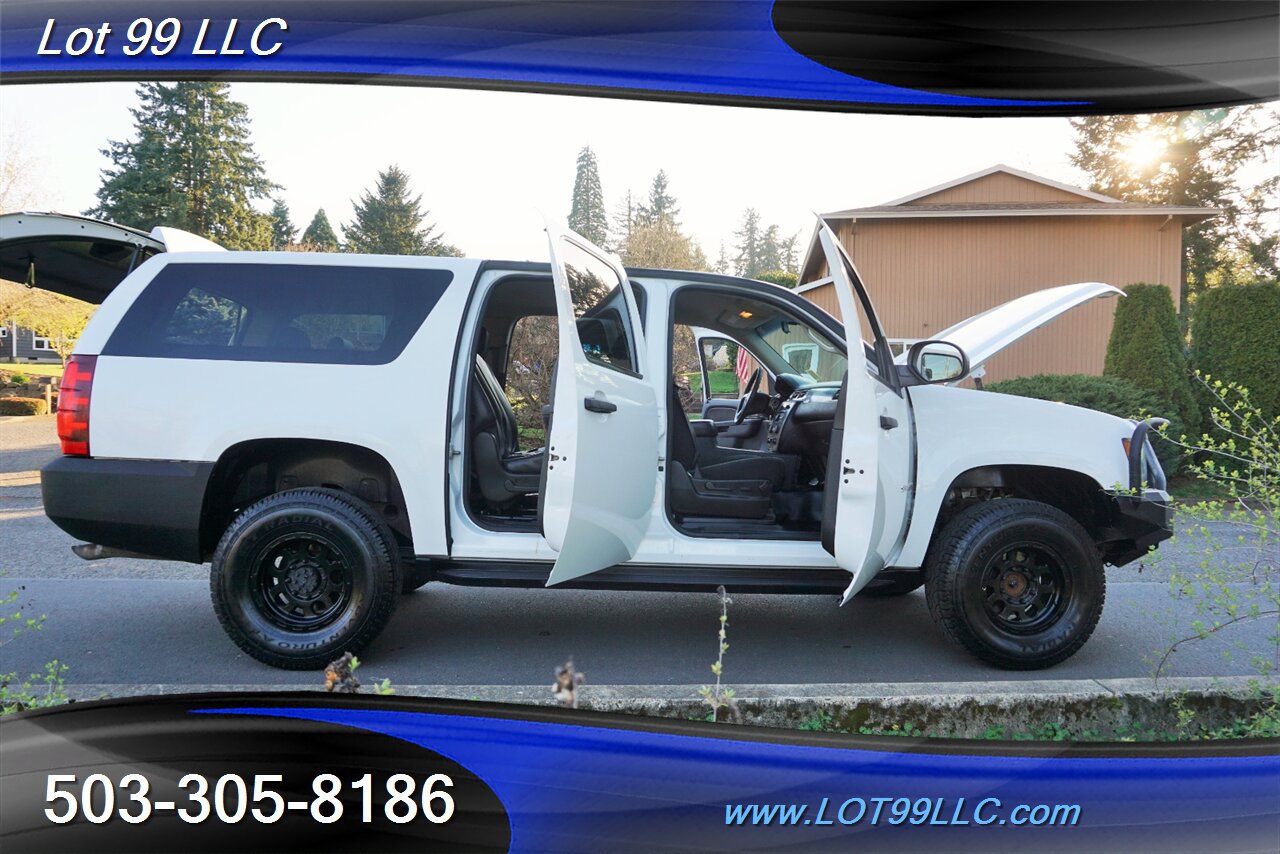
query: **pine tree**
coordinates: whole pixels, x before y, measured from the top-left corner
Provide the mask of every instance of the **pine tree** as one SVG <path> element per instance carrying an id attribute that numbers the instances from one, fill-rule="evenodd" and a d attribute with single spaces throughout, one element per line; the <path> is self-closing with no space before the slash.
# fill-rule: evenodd
<path id="1" fill-rule="evenodd" d="M 664 170 L 660 169 L 653 180 L 647 203 L 640 205 L 637 212 L 637 219 L 640 225 L 651 225 L 669 219 L 673 224 L 678 225 L 678 217 L 679 209 L 675 198 L 669 193 L 667 177 Z"/>
<path id="2" fill-rule="evenodd" d="M 146 82 L 138 87 L 139 106 L 132 109 L 135 139 L 110 142 L 102 152 L 111 162 L 97 192 L 98 203 L 85 213 L 145 229 L 160 225 L 176 227 L 201 235 L 231 249 L 267 249 L 272 244 L 271 218 L 253 208 L 252 201 L 265 198 L 277 187 L 267 179 L 262 162 L 254 153 L 250 138 L 247 106 L 230 98 L 228 84 L 215 82 L 181 82 L 170 85 Z"/>
<path id="3" fill-rule="evenodd" d="M 460 254 L 457 248 L 443 242 L 442 235 L 436 234 L 436 226 L 424 222 L 428 212 L 421 208 L 422 196 L 410 196 L 408 175 L 392 164 L 387 170 L 379 173 L 377 184 L 373 191 L 367 191 L 355 205 L 355 221 L 343 229 L 347 251 L 372 254 L 456 256 Z"/>
<path id="4" fill-rule="evenodd" d="M 1071 162 L 1092 176 L 1091 190 L 1124 200 L 1163 205 L 1217 207 L 1225 212 L 1184 230 L 1184 287 L 1180 303 L 1185 309 L 1188 296 L 1208 286 L 1261 277 L 1274 278 L 1280 270 L 1280 239 L 1266 223 L 1280 207 L 1280 172 L 1248 187 L 1241 187 L 1236 174 L 1245 164 L 1273 156 L 1280 145 L 1280 111 L 1258 105 L 1237 108 L 1143 115 L 1096 116 L 1071 120 L 1077 136 Z"/>
<path id="5" fill-rule="evenodd" d="M 599 246 L 605 246 L 608 239 L 608 225 L 596 156 L 589 146 L 584 146 L 578 154 L 576 172 L 568 224 L 571 229 Z"/>
<path id="6" fill-rule="evenodd" d="M 286 203 L 282 199 L 276 198 L 270 214 L 272 222 L 272 248 L 278 250 L 285 249 L 295 242 L 297 230 L 291 219 L 290 211 Z"/>
<path id="7" fill-rule="evenodd" d="M 335 252 L 339 247 L 338 238 L 331 225 L 323 208 L 320 208 L 303 234 L 301 243 L 308 246 L 312 246 Z"/>
<path id="8" fill-rule="evenodd" d="M 751 278 L 764 269 L 761 263 L 763 254 L 761 222 L 758 212 L 752 208 L 747 208 L 744 212 L 740 228 L 735 233 L 735 247 L 737 252 L 734 258 L 734 268 L 737 275 Z"/>
<path id="9" fill-rule="evenodd" d="M 715 272 L 723 274 L 728 273 L 730 269 L 729 262 L 726 253 L 725 245 L 722 239 L 719 246 L 719 251 L 713 268 Z"/>

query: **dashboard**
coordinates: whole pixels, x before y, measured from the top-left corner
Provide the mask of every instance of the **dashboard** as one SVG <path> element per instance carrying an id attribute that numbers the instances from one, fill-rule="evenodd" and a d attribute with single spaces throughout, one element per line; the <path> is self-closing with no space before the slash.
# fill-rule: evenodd
<path id="1" fill-rule="evenodd" d="M 795 389 L 778 407 L 770 422 L 767 434 L 767 450 L 771 452 L 807 455 L 825 455 L 828 446 L 838 404 L 840 385 L 836 383 L 805 385 Z"/>

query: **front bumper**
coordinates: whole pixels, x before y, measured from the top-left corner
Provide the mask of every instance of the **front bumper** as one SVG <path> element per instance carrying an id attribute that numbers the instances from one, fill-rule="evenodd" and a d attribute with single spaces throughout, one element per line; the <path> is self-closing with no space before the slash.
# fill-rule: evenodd
<path id="1" fill-rule="evenodd" d="M 200 526 L 205 492 L 214 464 L 207 462 L 102 459 L 62 456 L 44 467 L 40 476 L 45 513 L 59 528 L 77 539 L 155 557 L 201 563 Z"/>
<path id="2" fill-rule="evenodd" d="M 1146 555 L 1152 547 L 1172 536 L 1172 510 L 1168 493 L 1161 489 L 1148 489 L 1139 494 L 1111 494 L 1110 498 L 1113 503 L 1113 521 L 1102 547 L 1107 562 L 1116 566 L 1122 566 Z"/>

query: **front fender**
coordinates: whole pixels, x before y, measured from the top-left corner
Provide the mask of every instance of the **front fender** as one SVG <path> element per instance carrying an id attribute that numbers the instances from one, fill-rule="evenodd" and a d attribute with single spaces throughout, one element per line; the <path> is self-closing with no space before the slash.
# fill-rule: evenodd
<path id="1" fill-rule="evenodd" d="M 909 390 L 915 418 L 917 441 L 916 495 L 913 515 L 898 565 L 906 567 L 922 566 L 943 501 L 952 483 L 965 472 L 982 467 L 1002 465 L 1024 465 L 1060 469 L 1085 475 L 1097 484 L 1100 490 L 1129 484 L 1128 462 L 1123 443 L 1133 432 L 1132 422 L 1104 413 L 1064 404 L 971 389 L 924 385 Z"/>

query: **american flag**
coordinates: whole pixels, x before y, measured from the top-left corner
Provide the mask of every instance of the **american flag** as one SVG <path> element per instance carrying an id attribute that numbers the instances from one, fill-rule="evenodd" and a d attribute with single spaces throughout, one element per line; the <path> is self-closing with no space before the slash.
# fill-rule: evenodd
<path id="1" fill-rule="evenodd" d="M 754 369 L 752 357 L 743 347 L 739 345 L 736 359 L 735 372 L 741 387 L 745 385 Z"/>

